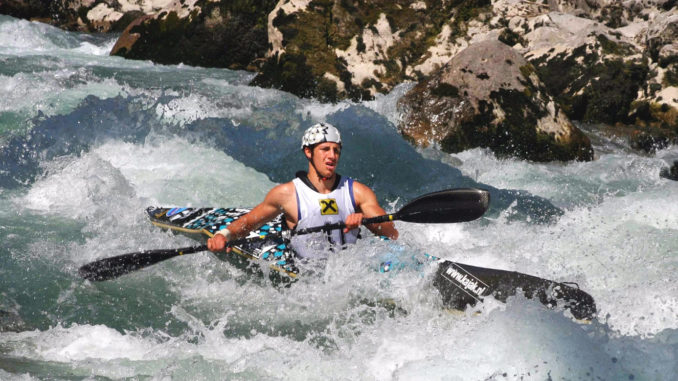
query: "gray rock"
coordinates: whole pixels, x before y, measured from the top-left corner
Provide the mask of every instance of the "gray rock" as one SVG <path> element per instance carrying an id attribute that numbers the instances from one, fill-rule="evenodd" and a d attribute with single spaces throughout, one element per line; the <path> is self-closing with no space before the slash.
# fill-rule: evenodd
<path id="1" fill-rule="evenodd" d="M 589 139 L 571 123 L 549 95 L 532 67 L 519 52 L 498 41 L 486 41 L 472 45 L 457 55 L 444 67 L 429 79 L 421 82 L 400 100 L 399 107 L 403 114 L 399 128 L 402 134 L 419 145 L 438 144 L 445 152 L 456 152 L 477 147 L 487 147 L 500 155 L 512 155 L 534 161 L 569 160 L 592 160 L 593 154 Z"/>

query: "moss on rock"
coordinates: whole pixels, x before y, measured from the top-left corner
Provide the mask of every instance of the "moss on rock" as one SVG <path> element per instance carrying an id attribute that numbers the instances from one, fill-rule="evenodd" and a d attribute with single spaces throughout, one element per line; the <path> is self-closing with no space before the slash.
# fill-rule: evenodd
<path id="1" fill-rule="evenodd" d="M 504 28 L 498 38 L 502 42 L 510 46 L 515 46 L 513 45 L 520 44 L 526 47 L 527 42 L 522 36 L 508 28 Z"/>
<path id="2" fill-rule="evenodd" d="M 261 70 L 261 74 L 257 75 L 254 79 L 251 84 L 257 86 L 280 89 L 281 90 L 307 97 L 317 96 L 316 85 L 312 69 L 307 63 L 306 57 L 301 54 L 286 53 L 278 57 L 277 55 L 266 61 Z"/>
<path id="3" fill-rule="evenodd" d="M 670 87 L 668 86 L 678 87 L 678 63 L 673 64 L 668 66 L 666 71 L 665 71 L 662 83 L 665 86 Z"/>
<path id="4" fill-rule="evenodd" d="M 373 92 L 386 92 L 406 80 L 421 79 L 412 77 L 407 70 L 428 59 L 428 49 L 434 45 L 445 24 L 453 24 L 462 30 L 466 22 L 491 8 L 490 0 L 453 1 L 425 0 L 426 10 L 416 9 L 409 0 L 384 1 L 330 0 L 312 0 L 307 7 L 290 14 L 281 11 L 272 22 L 282 35 L 284 54 L 299 54 L 307 57 L 307 63 L 312 69 L 312 74 L 316 80 L 312 86 L 321 86 L 321 78 L 327 73 L 341 80 L 336 99 L 348 98 L 357 100 L 373 98 Z M 352 54 L 375 54 L 368 64 L 380 68 L 371 73 L 361 73 L 358 80 L 354 78 L 355 71 L 359 71 L 361 65 L 338 58 L 336 51 L 345 51 L 352 46 L 354 50 Z M 393 37 L 388 47 L 367 46 L 366 35 L 381 36 L 377 25 L 382 16 L 386 19 Z M 267 81 L 258 80 L 254 83 L 281 88 L 275 82 L 273 73 L 265 73 L 263 68 L 260 75 L 266 77 Z M 298 95 L 324 93 L 331 88 L 324 84 L 322 89 L 299 89 Z M 270 64 L 263 67 L 272 68 Z"/>
<path id="5" fill-rule="evenodd" d="M 445 83 L 440 83 L 439 85 L 432 89 L 431 93 L 435 96 L 442 97 L 448 97 L 455 98 L 459 96 L 459 91 L 458 87 Z"/>
<path id="6" fill-rule="evenodd" d="M 615 59 L 601 59 L 594 47 L 583 45 L 573 50 L 570 54 L 562 53 L 549 59 L 545 57 L 532 60 L 539 76 L 544 82 L 550 93 L 554 94 L 568 116 L 572 119 L 595 123 L 601 122 L 611 124 L 620 123 L 630 123 L 629 112 L 633 101 L 637 98 L 639 89 L 644 87 L 648 77 L 649 69 L 647 63 L 638 60 L 632 61 L 625 61 L 621 58 Z"/>
<path id="7" fill-rule="evenodd" d="M 151 59 L 156 62 L 166 64 L 184 63 L 189 65 L 238 69 L 251 69 L 250 64 L 257 59 L 264 57 L 268 49 L 267 18 L 277 2 L 273 0 L 244 0 L 216 3 L 205 0 L 198 3 L 202 11 L 194 10 L 188 17 L 180 18 L 176 12 L 162 13 L 157 17 L 149 19 L 131 29 L 130 33 L 137 33 L 141 35 L 131 47 L 114 54 L 133 59 Z"/>

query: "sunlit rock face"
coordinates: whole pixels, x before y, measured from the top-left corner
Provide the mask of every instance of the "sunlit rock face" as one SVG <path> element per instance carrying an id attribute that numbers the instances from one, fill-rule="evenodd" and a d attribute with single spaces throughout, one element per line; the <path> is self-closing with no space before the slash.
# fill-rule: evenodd
<path id="1" fill-rule="evenodd" d="M 514 49 L 498 41 L 487 41 L 474 44 L 457 55 L 441 70 L 429 79 L 421 82 L 400 100 L 399 106 L 404 116 L 400 127 L 402 133 L 419 145 L 438 144 L 446 152 L 456 152 L 477 147 L 486 147 L 501 155 L 510 155 L 537 161 L 564 160 L 591 160 L 593 155 L 589 139 L 572 124 L 548 94 L 546 89 L 537 76 L 533 67 Z"/>
<path id="2" fill-rule="evenodd" d="M 175 12 L 182 19 L 200 7 L 196 4 L 202 0 L 8 0 L 0 3 L 0 13 L 22 18 L 35 19 L 68 29 L 86 32 L 100 32 L 121 31 L 134 20 L 140 16 L 157 14 L 163 12 Z"/>
<path id="3" fill-rule="evenodd" d="M 266 61 L 253 83 L 260 86 L 279 88 L 302 96 L 331 101 L 346 99 L 360 100 L 373 98 L 376 94 L 389 92 L 394 86 L 405 81 L 420 80 L 443 65 L 468 44 L 464 39 L 456 41 L 471 29 L 466 23 L 472 20 L 483 19 L 471 28 L 489 31 L 485 23 L 491 10 L 491 0 L 453 1 L 413 1 L 409 0 L 387 1 L 370 0 L 364 1 L 324 1 L 291 0 L 280 1 L 268 18 L 269 50 Z"/>
<path id="4" fill-rule="evenodd" d="M 678 129 L 678 58 L 676 54 L 676 23 L 678 12 L 675 2 L 665 1 L 551 1 L 548 5 L 519 12 L 507 0 L 496 17 L 502 17 L 497 22 L 506 24 L 516 48 L 534 65 L 540 78 L 565 112 L 572 119 L 595 123 L 620 124 L 636 126 L 635 130 L 622 129 L 620 133 L 630 138 L 633 147 L 649 152 L 676 141 Z"/>

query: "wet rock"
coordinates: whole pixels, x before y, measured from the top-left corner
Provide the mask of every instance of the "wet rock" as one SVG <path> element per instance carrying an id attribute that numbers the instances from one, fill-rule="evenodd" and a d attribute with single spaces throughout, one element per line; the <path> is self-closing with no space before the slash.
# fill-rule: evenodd
<path id="1" fill-rule="evenodd" d="M 19 332 L 26 329 L 26 325 L 16 310 L 8 310 L 0 309 L 0 332 Z"/>
<path id="2" fill-rule="evenodd" d="M 673 144 L 678 144 L 678 131 L 666 128 L 646 127 L 635 127 L 628 138 L 631 148 L 647 153 L 653 154 L 658 150 L 664 149 Z"/>
<path id="3" fill-rule="evenodd" d="M 532 66 L 517 51 L 498 41 L 486 41 L 472 45 L 457 55 L 440 71 L 430 79 L 421 82 L 400 100 L 399 107 L 404 116 L 399 127 L 402 134 L 419 145 L 438 144 L 445 152 L 456 152 L 477 147 L 488 147 L 501 156 L 511 155 L 534 161 L 569 160 L 592 160 L 593 154 L 589 139 L 573 125 L 548 94 Z"/>
<path id="4" fill-rule="evenodd" d="M 678 160 L 674 161 L 672 166 L 666 168 L 662 168 L 660 172 L 660 176 L 671 180 L 678 181 Z"/>
<path id="5" fill-rule="evenodd" d="M 267 41 L 266 18 L 275 5 L 276 1 L 261 1 L 252 0 L 237 2 L 198 2 L 199 6 L 189 12 L 165 11 L 138 19 L 124 31 L 111 54 L 117 55 L 132 59 L 150 59 L 156 62 L 166 64 L 176 64 L 181 63 L 198 66 L 238 69 L 257 70 L 256 62 L 264 57 L 268 49 Z"/>

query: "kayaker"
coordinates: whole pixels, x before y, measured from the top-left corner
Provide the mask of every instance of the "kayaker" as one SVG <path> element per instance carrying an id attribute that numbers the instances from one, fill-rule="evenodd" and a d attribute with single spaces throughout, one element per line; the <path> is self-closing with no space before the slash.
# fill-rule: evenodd
<path id="1" fill-rule="evenodd" d="M 299 171 L 294 180 L 277 186 L 270 190 L 263 201 L 248 213 L 220 231 L 208 240 L 208 248 L 212 251 L 222 251 L 230 240 L 246 237 L 248 233 L 283 213 L 285 221 L 290 229 L 300 229 L 344 221 L 347 228 L 320 233 L 292 236 L 291 244 L 299 258 L 307 259 L 325 256 L 335 248 L 356 242 L 358 238 L 362 219 L 387 214 L 378 202 L 375 193 L 368 187 L 350 178 L 339 175 L 336 170 L 341 155 L 342 145 L 340 133 L 335 127 L 327 123 L 318 123 L 307 129 L 303 137 L 301 147 L 308 160 L 308 172 Z M 392 222 L 367 225 L 366 227 L 376 235 L 397 239 L 398 232 Z"/>

